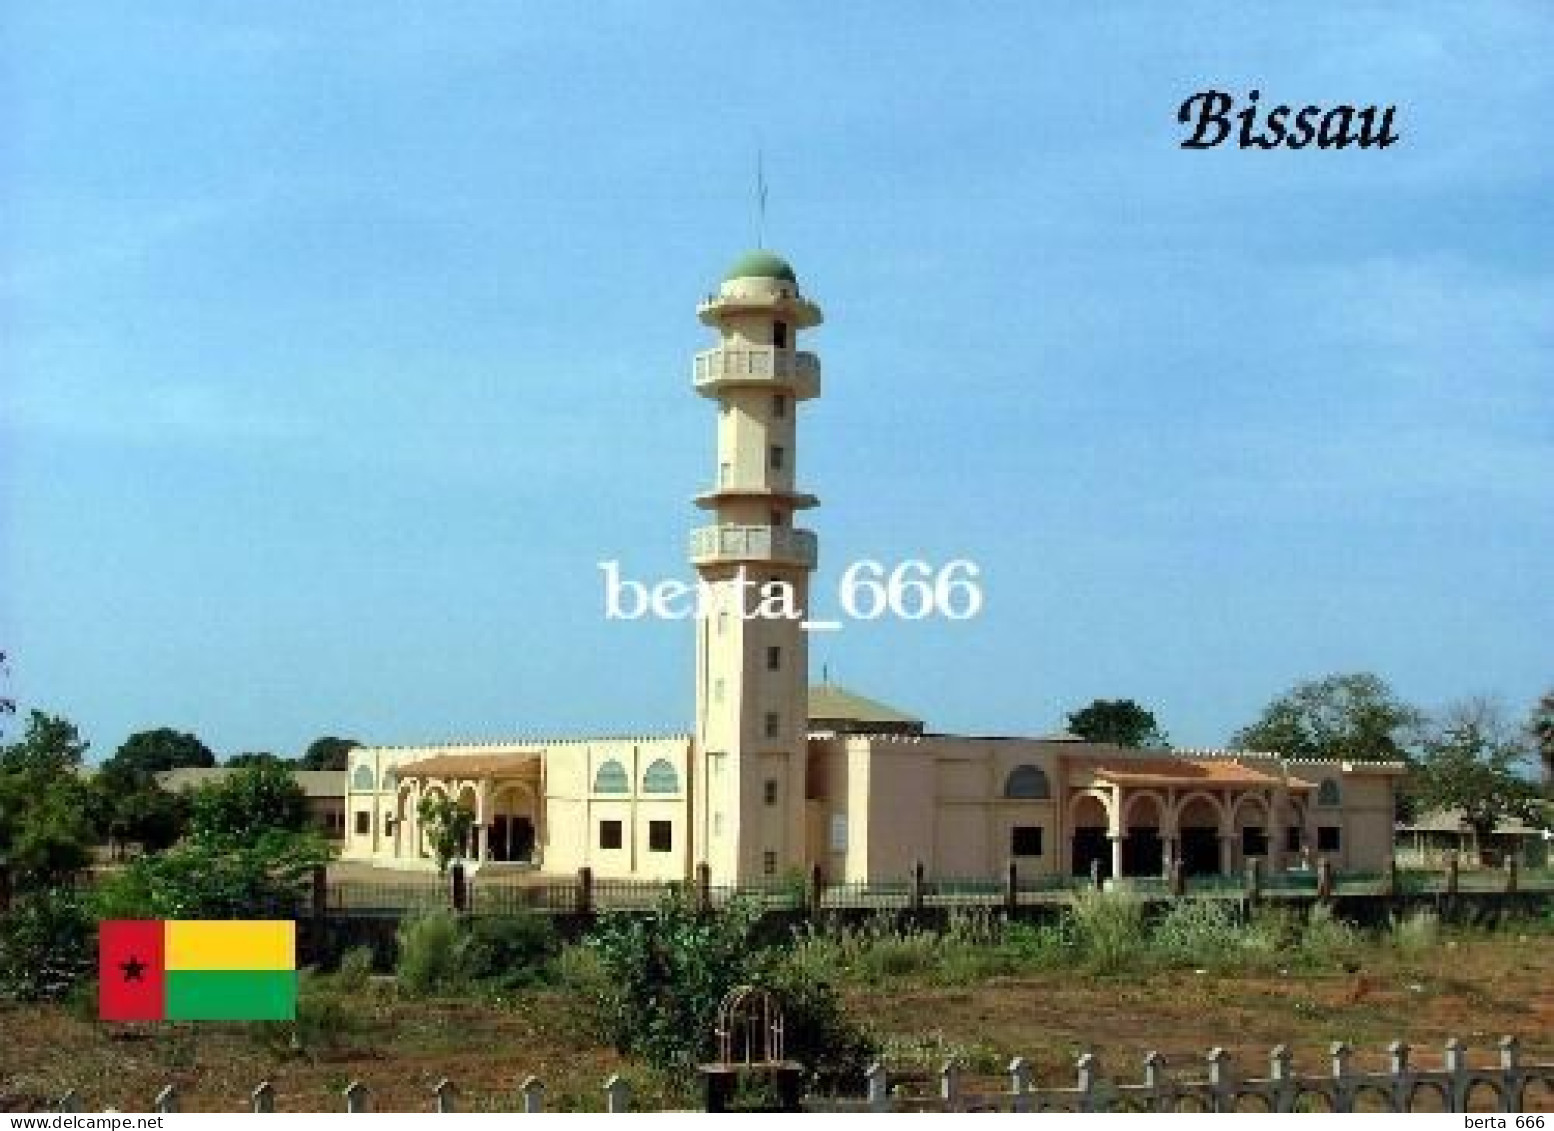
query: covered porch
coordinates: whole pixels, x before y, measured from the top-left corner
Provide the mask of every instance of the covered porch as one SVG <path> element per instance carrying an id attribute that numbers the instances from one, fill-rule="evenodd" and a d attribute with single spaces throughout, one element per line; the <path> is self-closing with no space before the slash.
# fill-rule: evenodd
<path id="1" fill-rule="evenodd" d="M 466 860 L 540 866 L 545 833 L 544 816 L 543 758 L 537 753 L 503 753 L 484 755 L 440 755 L 400 765 L 396 770 L 398 781 L 393 822 L 393 853 L 396 859 L 430 859 L 432 854 L 418 811 L 423 798 L 444 795 L 472 815 L 473 821 L 464 853 Z"/>
<path id="2" fill-rule="evenodd" d="M 1275 766 L 1263 767 L 1232 759 L 1181 758 L 1163 755 L 1133 755 L 1093 761 L 1071 767 L 1067 805 L 1068 861 L 1070 874 L 1085 875 L 1098 868 L 1102 877 L 1167 877 L 1178 860 L 1185 876 L 1234 875 L 1256 858 L 1272 873 L 1308 861 L 1312 836 L 1307 826 L 1307 795 L 1316 787 L 1286 774 Z"/>

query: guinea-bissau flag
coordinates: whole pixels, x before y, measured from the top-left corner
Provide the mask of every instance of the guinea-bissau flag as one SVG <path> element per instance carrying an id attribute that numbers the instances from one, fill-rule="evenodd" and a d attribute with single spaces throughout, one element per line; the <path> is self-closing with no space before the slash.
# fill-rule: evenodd
<path id="1" fill-rule="evenodd" d="M 260 1021 L 295 1020 L 297 991 L 295 923 L 289 920 L 177 921 L 119 920 L 99 923 L 99 1013 L 102 1020 L 121 1021 L 185 1020 Z"/>

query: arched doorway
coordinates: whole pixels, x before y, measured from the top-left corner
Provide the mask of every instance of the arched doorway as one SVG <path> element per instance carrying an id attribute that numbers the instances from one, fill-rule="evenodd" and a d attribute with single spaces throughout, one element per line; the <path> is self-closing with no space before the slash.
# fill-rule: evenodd
<path id="1" fill-rule="evenodd" d="M 1220 834 L 1223 826 L 1223 814 L 1219 801 L 1209 794 L 1197 793 L 1185 798 L 1179 805 L 1177 818 L 1183 874 L 1190 876 L 1219 874 L 1221 870 Z"/>
<path id="2" fill-rule="evenodd" d="M 1109 811 L 1102 799 L 1094 794 L 1087 793 L 1077 796 L 1070 807 L 1071 849 L 1071 873 L 1076 876 L 1090 875 L 1094 863 L 1098 862 L 1102 879 L 1112 875 L 1112 856 L 1109 835 Z"/>
<path id="3" fill-rule="evenodd" d="M 537 806 L 533 790 L 527 785 L 516 783 L 502 783 L 494 788 L 491 799 L 491 818 L 488 831 L 488 859 L 492 861 L 534 863 L 537 838 Z"/>
<path id="4" fill-rule="evenodd" d="M 1238 854 L 1237 864 L 1243 867 L 1248 860 L 1256 858 L 1266 861 L 1270 854 L 1269 832 L 1270 822 L 1268 807 L 1264 800 L 1254 795 L 1244 795 L 1236 801 L 1232 816 L 1234 844 Z"/>
<path id="5" fill-rule="evenodd" d="M 1164 800 L 1157 793 L 1147 792 L 1130 797 L 1124 809 L 1123 822 L 1125 834 L 1122 850 L 1122 872 L 1125 877 L 1158 877 L 1164 875 L 1164 847 L 1162 830 L 1168 825 Z"/>

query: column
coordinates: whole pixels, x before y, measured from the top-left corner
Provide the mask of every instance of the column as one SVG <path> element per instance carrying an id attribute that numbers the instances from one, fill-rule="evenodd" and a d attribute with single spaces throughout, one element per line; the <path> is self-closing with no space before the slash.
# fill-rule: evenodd
<path id="1" fill-rule="evenodd" d="M 1233 865 L 1233 845 L 1234 837 L 1222 834 L 1219 838 L 1220 853 L 1219 874 L 1224 875 L 1232 875 Z"/>
<path id="2" fill-rule="evenodd" d="M 1110 836 L 1111 843 L 1111 874 L 1114 879 L 1120 879 L 1123 874 L 1123 837 L 1119 835 Z"/>
<path id="3" fill-rule="evenodd" d="M 1166 879 L 1170 876 L 1173 863 L 1177 858 L 1178 852 L 1177 838 L 1173 836 L 1162 836 L 1162 874 Z"/>

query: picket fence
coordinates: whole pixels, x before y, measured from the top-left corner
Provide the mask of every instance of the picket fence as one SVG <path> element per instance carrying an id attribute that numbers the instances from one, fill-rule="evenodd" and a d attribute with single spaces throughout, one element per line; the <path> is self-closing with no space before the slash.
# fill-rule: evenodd
<path id="1" fill-rule="evenodd" d="M 1077 1057 L 1073 1087 L 1033 1088 L 1030 1062 L 1018 1057 L 1008 1065 L 1006 1088 L 979 1091 L 963 1088 L 963 1068 L 952 1060 L 940 1070 L 935 1093 L 919 1094 L 876 1062 L 867 1073 L 862 1098 L 807 1097 L 802 1110 L 816 1112 L 1002 1111 L 1015 1112 L 1066 1111 L 1224 1112 L 1239 1111 L 1295 1112 L 1304 1110 L 1413 1112 L 1426 1094 L 1444 1111 L 1523 1112 L 1531 1085 L 1542 1085 L 1541 1110 L 1554 1110 L 1554 1063 L 1527 1063 L 1521 1059 L 1518 1040 L 1508 1036 L 1498 1042 L 1498 1064 L 1492 1067 L 1470 1067 L 1465 1044 L 1454 1038 L 1446 1042 L 1440 1067 L 1428 1068 L 1415 1064 L 1409 1044 L 1395 1040 L 1388 1048 L 1389 1067 L 1379 1072 L 1355 1071 L 1350 1046 L 1338 1041 L 1329 1049 L 1330 1071 L 1320 1074 L 1297 1074 L 1290 1049 L 1280 1044 L 1270 1052 L 1266 1076 L 1238 1076 L 1230 1054 L 1219 1047 L 1207 1053 L 1202 1077 L 1168 1073 L 1164 1057 L 1151 1051 L 1144 1059 L 1142 1079 L 1119 1083 L 1103 1076 L 1094 1053 Z M 604 1111 L 626 1112 L 632 1109 L 632 1091 L 628 1080 L 614 1074 L 602 1085 Z M 545 1086 L 532 1075 L 518 1086 L 519 1111 L 531 1113 L 545 1111 Z M 444 1079 L 432 1088 L 428 1103 L 434 1112 L 459 1111 L 460 1093 L 454 1082 Z M 369 1086 L 357 1080 L 342 1091 L 345 1112 L 362 1113 L 374 1110 Z M 252 1091 L 247 1111 L 265 1113 L 276 1111 L 275 1089 L 265 1081 Z M 154 1112 L 180 1112 L 180 1091 L 170 1083 L 154 1097 Z M 82 1097 L 72 1090 L 58 1101 L 57 1112 L 81 1112 Z"/>

